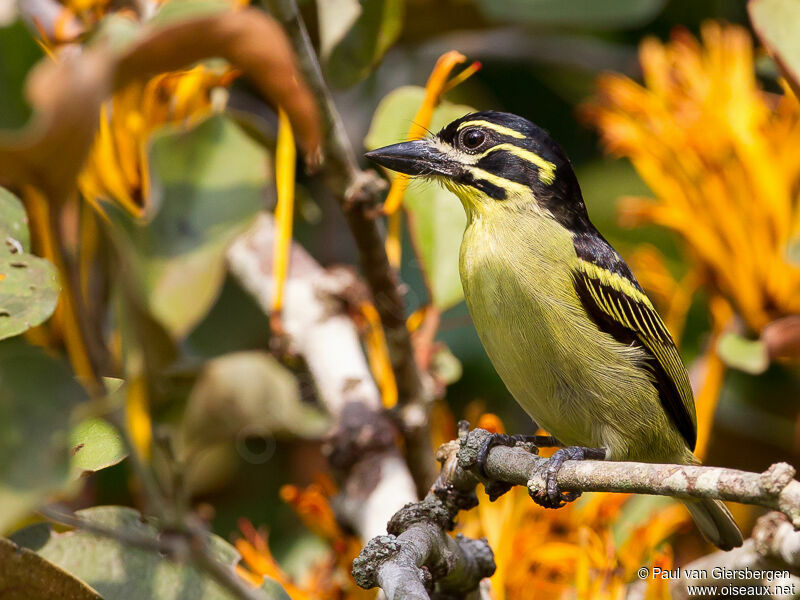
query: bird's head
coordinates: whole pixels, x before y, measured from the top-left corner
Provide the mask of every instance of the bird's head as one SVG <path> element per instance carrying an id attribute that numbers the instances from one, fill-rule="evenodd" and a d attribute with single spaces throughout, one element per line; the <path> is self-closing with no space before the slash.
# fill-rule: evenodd
<path id="1" fill-rule="evenodd" d="M 437 180 L 457 195 L 470 216 L 496 214 L 500 211 L 531 212 L 554 218 L 567 227 L 580 226 L 586 219 L 586 212 L 576 177 L 564 152 L 543 129 L 524 118 L 508 113 L 488 111 L 469 114 L 450 123 L 435 135 L 422 139 L 391 145 L 368 152 L 366 156 L 384 167 L 411 176 Z"/>

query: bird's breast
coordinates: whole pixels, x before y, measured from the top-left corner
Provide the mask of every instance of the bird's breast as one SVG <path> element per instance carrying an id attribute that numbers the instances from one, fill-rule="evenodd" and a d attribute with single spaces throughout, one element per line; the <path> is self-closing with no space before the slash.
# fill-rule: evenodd
<path id="1" fill-rule="evenodd" d="M 639 387 L 623 389 L 630 403 L 653 392 L 636 365 L 638 350 L 620 344 L 601 332 L 583 309 L 572 284 L 572 270 L 575 260 L 574 249 L 569 232 L 543 219 L 502 225 L 473 220 L 465 232 L 461 247 L 460 268 L 466 301 L 479 336 L 495 368 L 514 397 L 537 423 L 565 443 L 592 446 L 608 446 L 608 433 L 604 430 L 602 412 L 610 412 L 610 405 L 621 398 L 620 382 L 635 381 Z"/>

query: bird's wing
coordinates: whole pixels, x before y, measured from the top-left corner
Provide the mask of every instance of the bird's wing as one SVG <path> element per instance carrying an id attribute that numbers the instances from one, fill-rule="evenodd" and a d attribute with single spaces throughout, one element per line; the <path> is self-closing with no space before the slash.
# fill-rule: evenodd
<path id="1" fill-rule="evenodd" d="M 573 274 L 575 288 L 585 308 L 601 329 L 624 343 L 638 343 L 652 356 L 649 362 L 663 408 L 685 440 L 690 450 L 694 450 L 696 442 L 696 420 L 693 394 L 686 370 L 676 347 L 664 323 L 647 297 L 626 267 L 623 271 L 615 272 L 580 258 Z"/>

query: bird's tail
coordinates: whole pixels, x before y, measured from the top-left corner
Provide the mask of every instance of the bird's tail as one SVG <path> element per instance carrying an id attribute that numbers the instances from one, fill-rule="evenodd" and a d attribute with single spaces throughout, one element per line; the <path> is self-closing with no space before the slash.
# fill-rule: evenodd
<path id="1" fill-rule="evenodd" d="M 742 545 L 743 541 L 742 535 L 730 512 L 721 501 L 712 499 L 691 499 L 684 502 L 698 528 L 707 540 L 722 550 L 729 550 Z"/>

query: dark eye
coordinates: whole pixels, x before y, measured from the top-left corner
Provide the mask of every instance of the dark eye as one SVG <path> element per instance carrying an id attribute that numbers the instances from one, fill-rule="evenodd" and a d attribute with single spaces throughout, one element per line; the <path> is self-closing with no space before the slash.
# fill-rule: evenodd
<path id="1" fill-rule="evenodd" d="M 467 149 L 474 150 L 483 144 L 485 140 L 485 135 L 480 129 L 471 128 L 464 131 L 461 136 L 461 144 Z"/>

